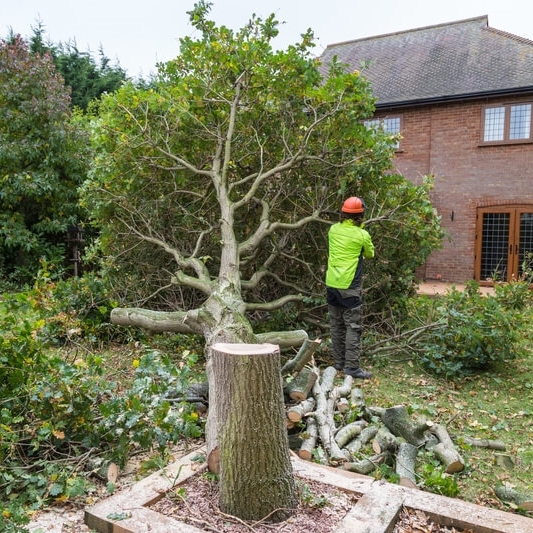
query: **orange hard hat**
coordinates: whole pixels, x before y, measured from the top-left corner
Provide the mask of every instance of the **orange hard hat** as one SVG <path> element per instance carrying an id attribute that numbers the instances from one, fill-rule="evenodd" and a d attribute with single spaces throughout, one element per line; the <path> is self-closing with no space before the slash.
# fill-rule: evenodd
<path id="1" fill-rule="evenodd" d="M 348 197 L 344 202 L 342 206 L 342 212 L 347 213 L 363 213 L 365 209 L 365 205 L 363 200 L 358 197 Z"/>

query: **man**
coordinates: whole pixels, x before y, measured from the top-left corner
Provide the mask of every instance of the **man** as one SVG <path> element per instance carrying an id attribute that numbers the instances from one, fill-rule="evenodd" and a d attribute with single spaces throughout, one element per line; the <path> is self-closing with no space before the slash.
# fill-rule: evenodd
<path id="1" fill-rule="evenodd" d="M 343 203 L 340 222 L 331 226 L 328 235 L 329 246 L 328 265 L 326 276 L 327 300 L 330 320 L 334 367 L 339 371 L 358 379 L 370 379 L 373 375 L 360 367 L 362 316 L 362 303 L 361 288 L 363 257 L 371 259 L 374 255 L 374 246 L 369 233 L 362 226 L 365 204 L 360 197 L 350 197 Z"/>

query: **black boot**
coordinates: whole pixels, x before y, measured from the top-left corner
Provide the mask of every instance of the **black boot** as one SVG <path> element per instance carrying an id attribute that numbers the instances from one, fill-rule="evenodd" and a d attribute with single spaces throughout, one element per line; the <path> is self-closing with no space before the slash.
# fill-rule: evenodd
<path id="1" fill-rule="evenodd" d="M 348 368 L 348 367 L 344 369 L 345 376 L 346 375 L 348 375 L 358 379 L 371 379 L 372 377 L 372 373 L 362 370 L 364 369 L 358 368 Z"/>

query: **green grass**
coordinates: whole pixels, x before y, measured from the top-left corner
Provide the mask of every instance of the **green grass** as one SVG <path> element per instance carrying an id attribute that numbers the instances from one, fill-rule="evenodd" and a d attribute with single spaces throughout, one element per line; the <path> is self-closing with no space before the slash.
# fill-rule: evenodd
<path id="1" fill-rule="evenodd" d="M 466 467 L 462 473 L 456 475 L 459 492 L 457 497 L 464 500 L 509 510 L 494 495 L 493 490 L 498 484 L 507 483 L 521 491 L 533 495 L 533 355 L 525 359 L 513 361 L 503 368 L 471 377 L 447 381 L 427 374 L 411 361 L 395 361 L 391 359 L 374 365 L 373 372 L 376 379 L 361 383 L 367 405 L 386 407 L 402 404 L 408 406 L 414 418 L 425 417 L 446 427 L 464 459 Z M 504 452 L 465 445 L 461 440 L 465 437 L 503 441 L 506 447 Z M 499 465 L 496 461 L 496 455 L 502 453 L 509 455 L 515 465 L 510 469 Z"/>

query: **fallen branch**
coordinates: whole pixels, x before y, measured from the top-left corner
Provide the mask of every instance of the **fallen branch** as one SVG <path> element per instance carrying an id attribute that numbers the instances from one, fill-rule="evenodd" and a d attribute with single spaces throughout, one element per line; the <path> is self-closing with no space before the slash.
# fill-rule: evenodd
<path id="1" fill-rule="evenodd" d="M 502 451 L 506 451 L 506 446 L 502 441 L 496 440 L 484 439 L 480 439 L 468 437 L 464 437 L 460 440 L 466 444 L 474 447 L 478 447 L 496 450 Z"/>
<path id="2" fill-rule="evenodd" d="M 524 493 L 519 491 L 512 487 L 508 485 L 501 485 L 494 488 L 494 491 L 497 497 L 504 502 L 511 503 L 522 509 L 526 511 L 533 511 L 533 495 Z"/>

